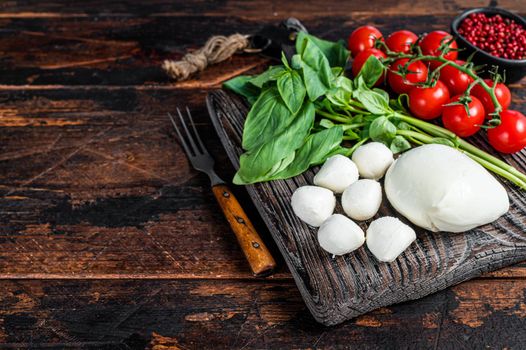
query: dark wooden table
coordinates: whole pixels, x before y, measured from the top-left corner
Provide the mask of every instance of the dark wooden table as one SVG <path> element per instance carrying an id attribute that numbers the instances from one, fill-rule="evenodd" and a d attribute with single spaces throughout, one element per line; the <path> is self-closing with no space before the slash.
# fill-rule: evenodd
<path id="1" fill-rule="evenodd" d="M 236 74 L 262 70 L 269 62 L 256 56 L 237 56 L 184 83 L 172 83 L 158 67 L 164 58 L 178 58 L 188 49 L 204 43 L 211 34 L 251 33 L 263 25 L 291 16 L 299 17 L 313 33 L 331 39 L 345 38 L 357 25 L 374 24 L 386 32 L 407 27 L 417 32 L 448 28 L 451 18 L 468 4 L 455 0 L 425 0 L 416 2 L 389 0 L 357 2 L 323 1 L 302 4 L 258 1 L 199 2 L 147 1 L 143 3 L 91 1 L 80 4 L 64 2 L 11 1 L 0 3 L 0 288 L 0 347 L 62 348 L 66 347 L 103 348 L 253 348 L 526 348 L 526 264 L 519 264 L 484 276 L 414 302 L 383 308 L 331 329 L 318 324 L 312 319 L 281 259 L 279 272 L 267 279 L 253 278 L 228 226 L 214 200 L 205 177 L 191 169 L 170 128 L 165 112 L 189 104 L 217 162 L 218 172 L 227 179 L 234 173 L 212 128 L 204 106 L 205 94 Z M 242 187 L 234 189 L 275 254 L 279 256 Z M 525 112 L 526 80 L 512 85 L 514 107 Z M 525 13 L 524 0 L 504 0 L 497 5 Z M 487 5 L 484 0 L 469 5 Z"/>

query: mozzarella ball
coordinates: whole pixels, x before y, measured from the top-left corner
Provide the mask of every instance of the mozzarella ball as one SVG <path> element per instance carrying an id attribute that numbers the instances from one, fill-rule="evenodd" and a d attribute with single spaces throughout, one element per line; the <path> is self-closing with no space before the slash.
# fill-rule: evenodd
<path id="1" fill-rule="evenodd" d="M 335 255 L 341 255 L 349 253 L 357 249 L 362 246 L 365 240 L 365 236 L 363 230 L 353 221 L 341 214 L 334 214 L 322 223 L 318 231 L 318 242 L 323 249 L 328 252 Z"/>
<path id="2" fill-rule="evenodd" d="M 291 199 L 291 203 L 293 211 L 301 220 L 310 225 L 316 227 L 320 226 L 333 212 L 336 204 L 336 199 L 332 191 L 321 187 L 313 186 L 303 186 L 296 189 L 293 194 Z"/>
<path id="3" fill-rule="evenodd" d="M 341 193 L 351 184 L 358 180 L 359 175 L 357 167 L 351 159 L 342 155 L 336 155 L 327 159 L 324 164 L 315 176 L 313 180 L 314 184 L 331 190 L 336 193 Z"/>
<path id="4" fill-rule="evenodd" d="M 367 230 L 366 245 L 371 252 L 379 261 L 386 262 L 393 262 L 416 238 L 415 231 L 409 226 L 400 221 L 398 218 L 386 216 L 374 220 L 369 226 Z"/>
<path id="5" fill-rule="evenodd" d="M 360 176 L 363 178 L 378 180 L 383 177 L 385 173 L 394 160 L 392 151 L 382 143 L 378 142 L 371 142 L 357 148 L 352 155 L 352 160 L 358 168 Z"/>
<path id="6" fill-rule="evenodd" d="M 382 200 L 382 192 L 380 183 L 374 180 L 368 179 L 361 179 L 350 185 L 343 193 L 341 201 L 343 209 L 347 215 L 353 219 L 361 221 L 372 218 L 379 210 Z"/>

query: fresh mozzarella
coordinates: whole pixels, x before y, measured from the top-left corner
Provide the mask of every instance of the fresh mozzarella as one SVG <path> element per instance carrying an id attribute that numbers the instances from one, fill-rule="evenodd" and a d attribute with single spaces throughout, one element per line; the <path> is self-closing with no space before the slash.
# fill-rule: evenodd
<path id="1" fill-rule="evenodd" d="M 361 146 L 355 150 L 352 156 L 352 161 L 358 166 L 359 173 L 362 178 L 373 179 L 378 180 L 383 177 L 386 171 L 393 162 L 393 152 L 386 146 L 379 142 L 371 142 Z"/>
<path id="2" fill-rule="evenodd" d="M 315 176 L 313 180 L 314 184 L 331 190 L 336 193 L 342 193 L 349 185 L 358 180 L 359 175 L 357 167 L 351 159 L 342 155 L 336 155 L 327 159 L 324 164 Z"/>
<path id="3" fill-rule="evenodd" d="M 362 246 L 365 240 L 365 236 L 363 230 L 353 221 L 341 214 L 334 214 L 322 223 L 318 231 L 318 241 L 321 247 L 328 252 L 335 255 L 341 255 L 349 253 L 357 249 Z"/>
<path id="4" fill-rule="evenodd" d="M 320 226 L 333 213 L 336 203 L 336 199 L 332 191 L 321 187 L 313 186 L 303 186 L 296 189 L 293 194 L 291 200 L 291 205 L 294 212 L 301 220 L 310 225 L 316 227 Z"/>
<path id="5" fill-rule="evenodd" d="M 405 224 L 395 217 L 391 217 L 385 216 L 372 221 L 367 230 L 366 244 L 371 253 L 379 260 L 383 262 L 393 262 L 416 238 L 415 231 L 409 226 Z"/>
<path id="6" fill-rule="evenodd" d="M 361 221 L 369 219 L 377 213 L 381 204 L 382 196 L 381 186 L 379 182 L 369 179 L 362 179 L 355 182 L 345 190 L 342 196 L 342 206 L 346 214 L 353 219 Z"/>
<path id="7" fill-rule="evenodd" d="M 401 214 L 418 226 L 433 231 L 462 232 L 492 222 L 509 210 L 509 201 L 507 193 L 503 186 L 487 171 L 480 165 L 456 149 L 441 144 L 430 144 L 415 148 L 406 152 L 398 158 L 388 170 L 385 181 L 385 189 L 387 197 L 393 207 Z"/>

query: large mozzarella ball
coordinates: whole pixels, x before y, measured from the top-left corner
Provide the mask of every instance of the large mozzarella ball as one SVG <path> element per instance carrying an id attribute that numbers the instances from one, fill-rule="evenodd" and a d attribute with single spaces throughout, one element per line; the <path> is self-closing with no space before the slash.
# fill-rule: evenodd
<path id="1" fill-rule="evenodd" d="M 374 180 L 368 179 L 361 179 L 350 185 L 343 193 L 341 201 L 342 201 L 342 206 L 346 214 L 353 219 L 361 221 L 369 219 L 377 213 L 380 207 L 382 199 L 382 192 L 380 183 Z"/>
<path id="2" fill-rule="evenodd" d="M 389 148 L 382 143 L 378 142 L 371 142 L 357 148 L 352 155 L 352 159 L 358 168 L 360 176 L 363 178 L 379 180 L 383 176 L 389 167 L 393 162 L 393 153 Z"/>
<path id="3" fill-rule="evenodd" d="M 409 226 L 400 221 L 398 218 L 386 216 L 377 219 L 372 222 L 367 229 L 366 244 L 371 253 L 379 260 L 385 262 L 393 262 L 416 238 L 416 232 Z"/>
<path id="4" fill-rule="evenodd" d="M 341 214 L 334 214 L 322 223 L 318 231 L 318 241 L 321 247 L 328 252 L 335 255 L 341 255 L 349 253 L 357 249 L 362 246 L 365 240 L 365 236 L 363 230 L 353 221 Z"/>
<path id="5" fill-rule="evenodd" d="M 462 232 L 494 221 L 509 210 L 509 199 L 505 188 L 484 168 L 466 155 L 451 147 L 438 144 L 430 144 L 417 147 L 402 154 L 388 171 L 385 180 L 385 190 L 387 198 L 395 209 L 413 223 L 423 228 L 433 231 Z"/>
<path id="6" fill-rule="evenodd" d="M 327 159 L 324 164 L 315 176 L 313 180 L 314 184 L 331 190 L 336 193 L 342 193 L 346 188 L 357 180 L 359 176 L 358 169 L 352 160 L 342 155 L 336 155 Z"/>
<path id="7" fill-rule="evenodd" d="M 321 187 L 313 186 L 303 186 L 296 189 L 293 194 L 291 199 L 291 203 L 293 211 L 301 220 L 310 225 L 316 227 L 320 226 L 333 212 L 336 204 L 336 199 L 332 191 Z"/>

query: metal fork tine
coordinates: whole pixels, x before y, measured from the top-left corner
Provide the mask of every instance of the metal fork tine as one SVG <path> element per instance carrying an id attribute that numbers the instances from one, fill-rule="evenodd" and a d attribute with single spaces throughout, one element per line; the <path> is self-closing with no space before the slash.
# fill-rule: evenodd
<path id="1" fill-rule="evenodd" d="M 199 134 L 196 129 L 195 124 L 192 117 L 189 109 L 187 105 L 186 107 L 186 110 L 192 126 L 194 133 L 199 144 L 203 152 L 203 153 L 207 153 L 207 151 L 201 139 Z"/>
<path id="2" fill-rule="evenodd" d="M 191 153 L 189 148 L 180 131 L 173 117 L 169 112 L 168 115 L 175 129 L 181 144 L 182 144 L 185 151 L 189 157 L 192 156 L 192 153 Z"/>
<path id="3" fill-rule="evenodd" d="M 201 153 L 194 141 L 194 139 L 190 133 L 187 126 L 179 109 L 180 108 L 176 108 L 182 125 L 185 131 L 189 142 L 193 150 L 195 155 L 199 154 Z"/>

